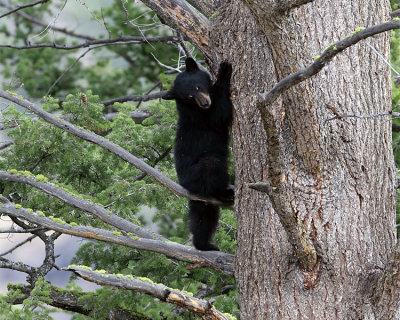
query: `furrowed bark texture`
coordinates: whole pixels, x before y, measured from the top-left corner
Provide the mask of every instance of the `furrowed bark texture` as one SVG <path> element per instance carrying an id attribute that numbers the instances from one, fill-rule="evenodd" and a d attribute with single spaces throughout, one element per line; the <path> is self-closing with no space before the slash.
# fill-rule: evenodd
<path id="1" fill-rule="evenodd" d="M 233 64 L 232 99 L 235 107 L 233 129 L 236 187 L 235 208 L 239 224 L 235 274 L 240 294 L 241 319 L 381 319 L 381 312 L 374 305 L 373 293 L 375 284 L 392 256 L 395 242 L 395 173 L 391 147 L 391 123 L 384 118 L 366 119 L 349 118 L 326 121 L 334 116 L 332 107 L 345 114 L 372 114 L 391 110 L 390 72 L 387 66 L 365 43 L 361 42 L 340 54 L 316 76 L 290 89 L 261 115 L 256 106 L 258 93 L 267 91 L 282 78 L 308 65 L 331 43 L 349 36 L 359 27 L 367 27 L 389 20 L 389 1 L 379 0 L 336 1 L 332 2 L 316 1 L 283 13 L 271 12 L 269 2 L 245 1 L 234 0 L 221 7 L 211 20 L 213 27 L 210 40 L 215 50 L 218 61 L 227 60 Z M 318 260 L 313 271 L 302 270 L 286 232 L 275 210 L 285 211 L 289 208 L 301 228 L 316 248 Z M 262 193 L 249 189 L 246 184 L 263 181 L 284 189 L 287 194 Z M 385 33 L 367 40 L 387 58 L 389 53 L 389 34 Z M 277 125 L 279 137 L 275 141 L 270 125 L 271 121 Z"/>

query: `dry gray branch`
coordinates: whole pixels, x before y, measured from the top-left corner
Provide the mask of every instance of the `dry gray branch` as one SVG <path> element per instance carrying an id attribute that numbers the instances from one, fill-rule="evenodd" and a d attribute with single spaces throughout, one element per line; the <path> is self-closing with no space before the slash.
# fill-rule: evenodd
<path id="1" fill-rule="evenodd" d="M 86 200 L 67 191 L 61 187 L 49 182 L 44 182 L 34 176 L 25 176 L 22 174 L 14 174 L 4 171 L 0 171 L 0 180 L 5 181 L 23 183 L 29 185 L 57 198 L 67 204 L 73 207 L 84 211 L 108 224 L 128 233 L 132 233 L 140 237 L 151 239 L 156 238 L 162 240 L 166 240 L 162 236 L 141 227 L 110 212 L 98 204 L 88 200 Z"/>
<path id="2" fill-rule="evenodd" d="M 16 206 L 9 202 L 0 204 L 0 212 L 13 218 L 26 220 L 33 224 L 40 225 L 49 229 L 62 233 L 77 236 L 83 238 L 97 240 L 121 245 L 137 249 L 146 250 L 162 254 L 174 259 L 194 264 L 195 267 L 209 267 L 228 275 L 233 275 L 233 262 L 234 258 L 232 255 L 221 252 L 211 251 L 199 251 L 193 248 L 182 245 L 166 240 L 148 239 L 126 234 L 116 231 L 112 231 L 90 227 L 70 225 L 60 219 L 44 217 L 42 213 L 38 213 L 31 210 Z"/>
<path id="3" fill-rule="evenodd" d="M 173 304 L 192 312 L 203 319 L 210 320 L 231 320 L 232 318 L 215 309 L 212 305 L 213 301 L 202 300 L 194 297 L 184 292 L 170 288 L 162 284 L 157 284 L 148 279 L 141 279 L 128 275 L 124 275 L 120 274 L 116 275 L 106 273 L 104 270 L 94 271 L 87 267 L 72 265 L 65 269 L 71 271 L 72 271 L 85 280 L 99 284 L 133 291 L 147 294 L 159 299 L 162 301 Z"/>

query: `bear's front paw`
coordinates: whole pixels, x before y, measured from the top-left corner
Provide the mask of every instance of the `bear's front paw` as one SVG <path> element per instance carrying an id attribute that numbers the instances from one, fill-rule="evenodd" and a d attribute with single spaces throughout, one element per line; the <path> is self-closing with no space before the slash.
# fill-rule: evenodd
<path id="1" fill-rule="evenodd" d="M 221 82 L 227 82 L 229 83 L 232 73 L 232 66 L 229 62 L 225 61 L 220 64 L 218 75 L 218 80 Z"/>

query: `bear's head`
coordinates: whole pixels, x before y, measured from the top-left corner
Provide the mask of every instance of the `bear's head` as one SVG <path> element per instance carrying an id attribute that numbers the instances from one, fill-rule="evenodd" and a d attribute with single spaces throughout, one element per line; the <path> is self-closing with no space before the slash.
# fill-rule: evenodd
<path id="1" fill-rule="evenodd" d="M 175 100 L 188 105 L 196 105 L 202 109 L 206 109 L 210 108 L 211 104 L 210 92 L 212 85 L 211 77 L 205 72 L 200 70 L 196 62 L 192 58 L 188 58 L 185 60 L 186 70 L 178 75 L 175 80 L 173 87 L 161 98 L 168 100 Z"/>

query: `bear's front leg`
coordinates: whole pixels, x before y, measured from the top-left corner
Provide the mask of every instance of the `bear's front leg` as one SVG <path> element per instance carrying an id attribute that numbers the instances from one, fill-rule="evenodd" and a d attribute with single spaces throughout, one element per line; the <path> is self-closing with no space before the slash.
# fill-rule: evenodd
<path id="1" fill-rule="evenodd" d="M 216 81 L 215 85 L 226 88 L 230 89 L 230 84 L 232 72 L 232 65 L 229 63 L 225 61 L 220 64 L 220 65 L 217 77 L 217 81 Z"/>

